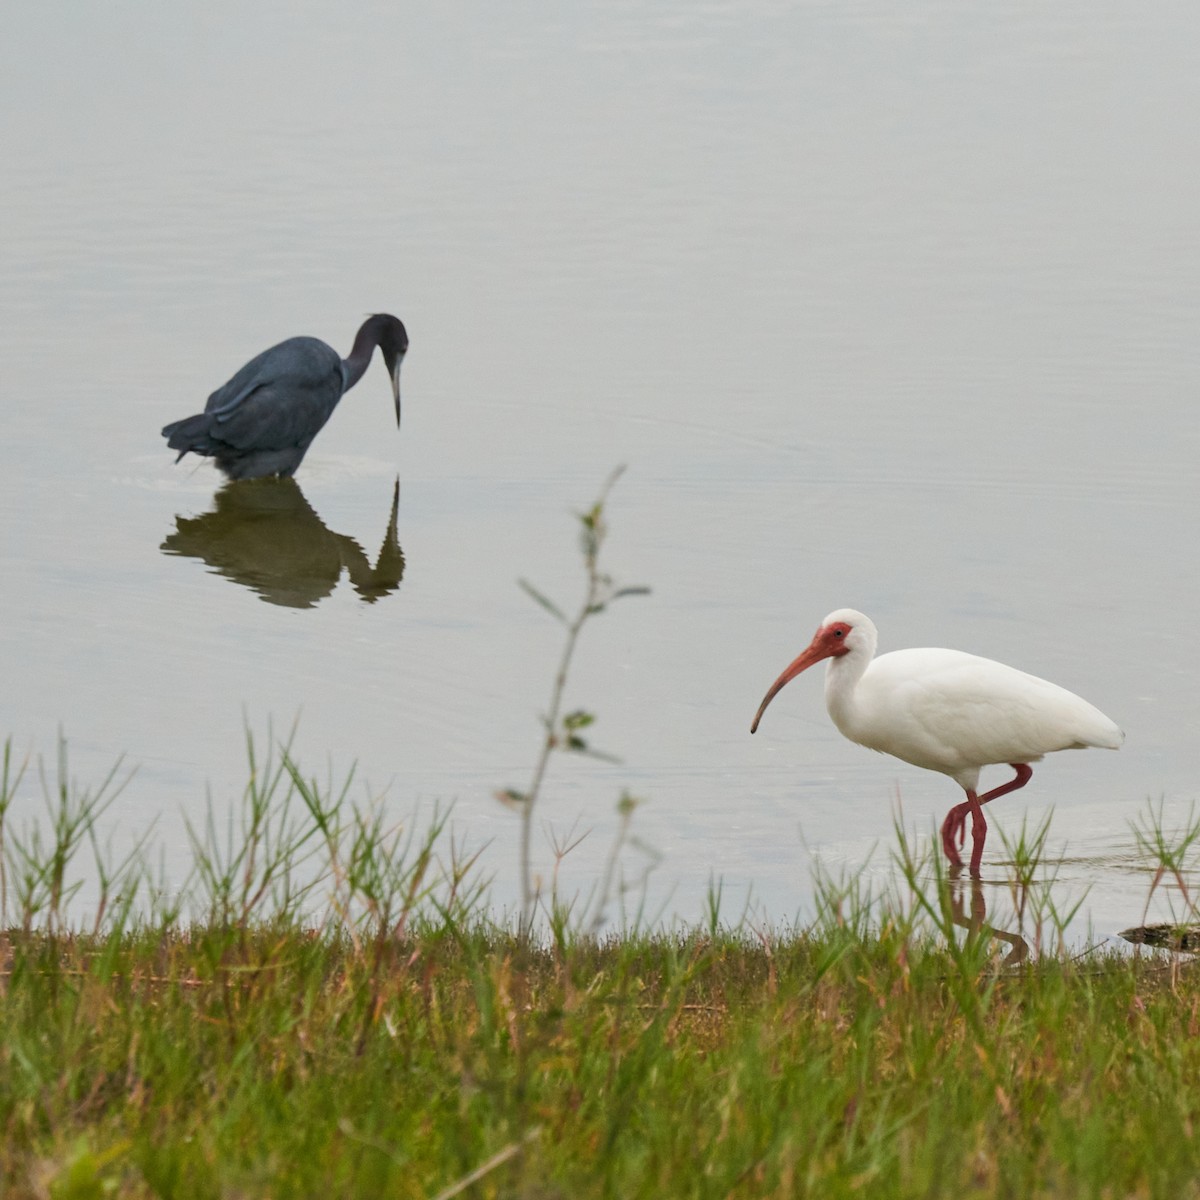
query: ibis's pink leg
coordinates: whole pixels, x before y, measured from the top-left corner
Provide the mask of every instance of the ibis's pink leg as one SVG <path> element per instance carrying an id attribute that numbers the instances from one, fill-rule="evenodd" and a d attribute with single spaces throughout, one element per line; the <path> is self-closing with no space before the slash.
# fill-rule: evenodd
<path id="1" fill-rule="evenodd" d="M 1027 764 L 1010 764 L 1016 773 L 1014 779 L 981 795 L 967 789 L 967 800 L 951 809 L 944 821 L 941 830 L 943 848 L 954 870 L 961 870 L 962 861 L 957 849 L 965 844 L 966 819 L 969 812 L 972 817 L 972 836 L 973 846 L 970 865 L 970 875 L 979 878 L 983 848 L 988 826 L 981 810 L 982 805 L 998 797 L 1019 789 L 1027 783 L 1032 775 L 1032 768 Z"/>

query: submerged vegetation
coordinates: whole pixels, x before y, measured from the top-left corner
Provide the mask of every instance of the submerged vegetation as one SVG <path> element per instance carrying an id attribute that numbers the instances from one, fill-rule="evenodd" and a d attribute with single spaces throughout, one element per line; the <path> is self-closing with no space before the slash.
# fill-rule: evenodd
<path id="1" fill-rule="evenodd" d="M 120 788 L 119 767 L 92 792 L 72 786 L 63 747 L 55 776 L 41 775 L 45 814 L 15 820 L 17 794 L 37 780 L 4 749 L 0 782 L 0 1197 L 27 1198 L 311 1196 L 490 1197 L 1090 1196 L 1190 1196 L 1200 1182 L 1200 979 L 1188 959 L 1165 951 L 1068 950 L 1042 824 L 1006 843 L 1018 932 L 988 925 L 982 885 L 947 878 L 937 847 L 923 854 L 898 826 L 892 883 L 872 893 L 861 877 L 820 875 L 809 923 L 773 929 L 725 919 L 718 887 L 695 926 L 606 930 L 599 920 L 634 808 L 629 797 L 597 903 L 578 909 L 537 887 L 523 840 L 524 907 L 512 924 L 496 916 L 478 860 L 453 839 L 442 812 L 420 829 L 304 776 L 285 742 L 261 757 L 248 737 L 249 784 L 229 814 L 190 826 L 192 869 L 186 880 L 165 880 L 146 842 L 117 859 L 99 836 L 100 819 Z M 586 752 L 590 713 L 564 704 L 564 680 L 582 624 L 620 593 L 596 563 L 604 535 L 602 498 L 582 519 L 588 591 L 575 619 L 529 588 L 568 630 L 531 786 L 505 796 L 527 826 L 552 752 Z M 1200 838 L 1200 820 L 1177 836 L 1149 809 L 1135 836 L 1157 887 L 1175 884 L 1181 924 L 1195 919 L 1185 858 Z"/>

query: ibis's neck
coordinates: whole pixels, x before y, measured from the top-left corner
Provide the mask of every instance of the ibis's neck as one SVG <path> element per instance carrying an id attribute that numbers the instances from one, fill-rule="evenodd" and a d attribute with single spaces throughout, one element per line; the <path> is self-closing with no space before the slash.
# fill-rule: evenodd
<path id="1" fill-rule="evenodd" d="M 346 377 L 345 390 L 352 388 L 362 377 L 368 366 L 377 341 L 374 329 L 368 320 L 359 330 L 350 354 L 342 361 Z"/>
<path id="2" fill-rule="evenodd" d="M 871 652 L 865 647 L 859 647 L 849 653 L 829 660 L 826 671 L 825 696 L 828 711 L 835 725 L 843 735 L 855 741 L 861 714 L 857 693 L 857 688 L 872 658 Z"/>

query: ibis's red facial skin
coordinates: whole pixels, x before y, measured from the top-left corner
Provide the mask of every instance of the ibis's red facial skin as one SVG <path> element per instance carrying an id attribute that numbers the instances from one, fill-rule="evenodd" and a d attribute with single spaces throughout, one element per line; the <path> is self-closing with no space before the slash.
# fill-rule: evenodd
<path id="1" fill-rule="evenodd" d="M 830 647 L 820 657 L 834 657 L 847 653 L 849 649 L 846 644 L 846 639 L 852 631 L 852 626 L 845 622 L 839 621 L 818 630 L 809 649 L 822 645 Z"/>
<path id="2" fill-rule="evenodd" d="M 787 667 L 767 692 L 756 714 L 751 727 L 751 733 L 755 732 L 766 708 L 777 693 L 793 678 L 814 664 L 827 658 L 841 656 L 849 651 L 846 641 L 852 630 L 851 626 L 844 622 L 835 622 L 818 630 L 808 648 Z"/>

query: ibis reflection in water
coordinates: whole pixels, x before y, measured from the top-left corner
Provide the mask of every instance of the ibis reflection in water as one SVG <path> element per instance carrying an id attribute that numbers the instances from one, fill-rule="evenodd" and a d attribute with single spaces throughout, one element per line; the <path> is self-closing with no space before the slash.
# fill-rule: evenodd
<path id="1" fill-rule="evenodd" d="M 969 905 L 962 876 L 958 875 L 949 880 L 950 918 L 953 924 L 966 930 L 967 936 L 997 941 L 1007 948 L 1000 965 L 1005 967 L 1018 965 L 1029 958 L 1032 948 L 1021 932 L 1007 930 L 988 922 L 987 904 L 982 880 L 971 877 Z M 1023 891 L 1028 885 L 1022 885 Z"/>
<path id="2" fill-rule="evenodd" d="M 343 360 L 329 344 L 312 337 L 293 337 L 259 354 L 208 397 L 204 412 L 164 426 L 162 433 L 171 449 L 179 451 L 177 462 L 189 452 L 212 459 L 230 479 L 248 479 L 269 476 L 291 476 L 299 466 L 313 440 L 329 419 L 341 398 L 364 375 L 376 346 L 380 348 L 392 384 L 397 428 L 400 423 L 400 366 L 409 346 L 405 326 L 391 314 L 376 314 L 367 319 L 358 331 L 350 354 Z"/>
<path id="3" fill-rule="evenodd" d="M 198 517 L 176 517 L 176 528 L 159 547 L 164 553 L 200 559 L 215 572 L 252 590 L 269 603 L 296 608 L 310 608 L 332 593 L 345 569 L 357 594 L 369 604 L 398 589 L 406 565 L 397 536 L 399 480 L 394 485 L 389 518 L 383 542 L 374 565 L 354 538 L 330 530 L 311 506 L 296 482 L 291 477 L 226 483 L 215 495 L 215 509 Z"/>

